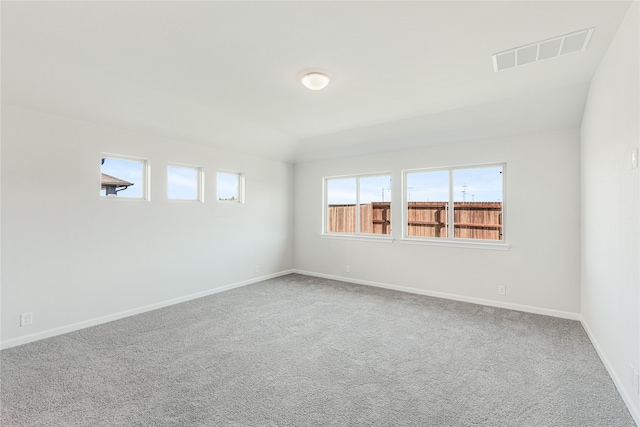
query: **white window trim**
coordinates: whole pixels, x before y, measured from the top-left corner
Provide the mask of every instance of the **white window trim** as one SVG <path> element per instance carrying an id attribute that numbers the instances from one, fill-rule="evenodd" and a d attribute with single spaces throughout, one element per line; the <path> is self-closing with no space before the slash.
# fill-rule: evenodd
<path id="1" fill-rule="evenodd" d="M 205 199 L 204 186 L 204 171 L 202 166 L 197 166 L 179 163 L 169 162 L 167 165 L 167 200 L 174 202 L 197 202 L 204 203 Z M 195 169 L 197 172 L 197 192 L 196 199 L 183 199 L 173 198 L 169 197 L 169 188 L 168 184 L 169 174 L 169 167 L 173 167 L 189 169 Z"/>
<path id="2" fill-rule="evenodd" d="M 390 226 L 390 234 L 385 235 L 369 233 L 360 233 L 360 178 L 366 177 L 385 176 L 390 176 L 393 180 L 393 174 L 388 171 L 370 173 L 331 176 L 323 177 L 322 186 L 322 214 L 321 237 L 326 238 L 344 240 L 377 241 L 376 242 L 392 243 L 396 239 L 393 237 L 394 224 L 393 215 L 391 215 Z M 335 179 L 345 179 L 348 178 L 356 178 L 356 232 L 351 234 L 343 233 L 332 233 L 327 231 L 327 215 L 328 203 L 327 196 L 328 194 L 327 189 L 328 181 Z M 393 207 L 393 196 L 391 196 L 390 202 Z"/>
<path id="3" fill-rule="evenodd" d="M 506 201 L 507 187 L 507 166 L 506 162 L 496 162 L 494 163 L 450 166 L 446 167 L 423 168 L 402 170 L 402 234 L 401 243 L 405 244 L 416 245 L 443 246 L 480 249 L 501 250 L 505 251 L 509 250 L 511 246 L 507 239 L 507 205 Z M 453 170 L 495 167 L 501 165 L 503 174 L 502 183 L 502 240 L 467 239 L 461 238 L 455 238 L 451 229 L 455 228 L 454 219 L 454 209 L 448 209 L 448 236 L 452 237 L 438 238 L 408 236 L 408 199 L 407 174 L 423 172 L 449 171 L 449 203 L 453 207 Z"/>
<path id="4" fill-rule="evenodd" d="M 145 158 L 102 152 L 100 155 L 100 159 L 105 158 L 109 158 L 119 160 L 124 160 L 141 162 L 143 166 L 142 177 L 142 197 L 111 197 L 100 194 L 100 199 L 103 200 L 137 201 L 151 201 L 151 168 L 150 161 Z M 97 176 L 100 180 L 100 175 Z M 100 169 L 100 174 L 102 170 Z"/>
<path id="5" fill-rule="evenodd" d="M 321 234 L 320 238 L 343 240 L 352 240 L 369 241 L 383 243 L 393 243 L 396 239 L 392 237 L 388 237 L 391 235 L 361 234 L 357 235 L 353 234 L 327 233 Z"/>
<path id="6" fill-rule="evenodd" d="M 241 172 L 226 170 L 216 170 L 216 184 L 215 188 L 216 194 L 216 198 L 217 202 L 227 204 L 245 204 L 245 174 Z M 238 177 L 238 199 L 234 201 L 230 200 L 220 200 L 218 193 L 218 173 L 223 173 L 237 175 Z"/>
<path id="7" fill-rule="evenodd" d="M 506 242 L 502 243 L 488 243 L 491 242 L 496 242 L 498 241 L 484 240 L 460 239 L 452 240 L 448 240 L 444 238 L 434 239 L 436 238 L 403 237 L 400 241 L 402 244 L 413 245 L 435 246 L 454 247 L 480 249 L 506 251 L 510 249 L 511 245 Z"/>

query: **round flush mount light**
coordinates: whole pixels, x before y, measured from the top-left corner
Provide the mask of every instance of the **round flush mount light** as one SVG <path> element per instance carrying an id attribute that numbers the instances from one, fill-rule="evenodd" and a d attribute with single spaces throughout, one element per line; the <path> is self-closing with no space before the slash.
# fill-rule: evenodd
<path id="1" fill-rule="evenodd" d="M 303 76 L 301 80 L 302 84 L 306 87 L 311 90 L 319 90 L 323 89 L 328 85 L 330 81 L 329 77 L 322 73 L 318 72 L 312 72 Z"/>

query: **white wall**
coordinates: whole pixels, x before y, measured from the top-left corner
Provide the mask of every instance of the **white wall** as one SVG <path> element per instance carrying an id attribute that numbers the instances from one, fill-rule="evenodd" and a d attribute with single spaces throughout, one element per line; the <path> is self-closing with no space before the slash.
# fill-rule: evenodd
<path id="1" fill-rule="evenodd" d="M 639 397 L 633 386 L 629 363 L 640 369 L 639 328 L 640 280 L 639 273 L 640 248 L 639 207 L 640 193 L 638 169 L 630 169 L 631 151 L 637 148 L 640 141 L 639 108 L 639 14 L 638 2 L 634 2 L 591 83 L 581 131 L 582 257 L 582 311 L 583 321 L 594 343 L 627 403 L 631 407 L 638 423 Z"/>
<path id="2" fill-rule="evenodd" d="M 295 168 L 295 207 L 294 254 L 296 269 L 317 274 L 342 277 L 361 283 L 375 282 L 411 291 L 445 296 L 573 318 L 578 318 L 580 310 L 580 259 L 579 134 L 577 129 L 498 139 L 432 146 L 427 148 L 298 164 Z M 436 246 L 419 246 L 404 244 L 399 240 L 401 236 L 401 169 L 464 165 L 507 161 L 506 230 L 511 247 L 509 251 L 499 251 Z M 393 244 L 321 238 L 322 180 L 323 176 L 378 172 L 391 171 L 393 182 L 392 228 L 396 239 Z M 497 296 L 497 285 L 507 286 L 507 296 Z M 345 265 L 351 265 L 351 274 L 345 271 Z"/>
<path id="3" fill-rule="evenodd" d="M 193 145 L 140 133 L 40 113 L 24 109 L 2 106 L 2 278 L 2 344 L 9 346 L 88 324 L 103 317 L 110 318 L 156 304 L 286 271 L 292 268 L 293 167 L 285 163 Z M 107 200 L 99 196 L 100 152 L 130 155 L 149 159 L 151 170 L 151 201 Z M 168 201 L 166 197 L 166 162 L 175 162 L 205 167 L 205 203 Z M 217 169 L 244 172 L 246 179 L 246 204 L 222 203 L 215 200 L 215 173 Z M 34 325 L 19 328 L 19 314 L 33 311 Z"/>

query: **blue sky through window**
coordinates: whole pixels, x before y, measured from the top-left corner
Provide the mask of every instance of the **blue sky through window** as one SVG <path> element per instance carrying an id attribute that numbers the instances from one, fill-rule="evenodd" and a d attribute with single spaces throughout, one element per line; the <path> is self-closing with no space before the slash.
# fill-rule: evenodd
<path id="1" fill-rule="evenodd" d="M 240 175 L 236 173 L 218 172 L 217 175 L 217 192 L 218 200 L 228 200 L 239 201 L 240 197 L 239 193 L 240 189 Z"/>
<path id="2" fill-rule="evenodd" d="M 449 200 L 449 171 L 432 171 L 409 173 L 406 175 L 407 189 L 407 195 L 408 201 L 415 202 L 440 201 L 444 202 Z"/>
<path id="3" fill-rule="evenodd" d="M 360 204 L 369 204 L 373 202 L 391 201 L 391 179 L 389 175 L 382 175 L 378 176 L 363 176 L 359 178 L 360 192 Z M 327 179 L 327 202 L 329 205 L 338 204 L 355 204 L 357 191 L 357 177 L 348 177 L 344 178 Z"/>
<path id="4" fill-rule="evenodd" d="M 468 169 L 458 169 L 453 171 L 453 193 L 455 202 L 503 202 L 503 179 L 502 166 L 496 166 L 494 167 Z"/>
<path id="5" fill-rule="evenodd" d="M 391 179 L 389 175 L 383 175 L 381 176 L 366 176 L 360 178 L 360 204 L 369 204 L 372 202 L 391 202 Z"/>
<path id="6" fill-rule="evenodd" d="M 142 198 L 143 194 L 143 162 L 141 161 L 121 159 L 105 157 L 101 168 L 101 172 L 119 179 L 135 184 L 117 193 L 119 197 L 138 198 Z M 104 195 L 105 191 L 101 189 L 101 194 Z"/>
<path id="7" fill-rule="evenodd" d="M 357 190 L 356 179 L 354 176 L 349 178 L 345 178 L 331 179 L 327 181 L 327 201 L 329 205 L 338 204 L 356 204 L 356 194 Z"/>
<path id="8" fill-rule="evenodd" d="M 503 202 L 503 181 L 502 166 L 493 166 L 480 168 L 458 169 L 453 170 L 453 194 L 454 202 Z M 449 201 L 449 171 L 444 169 L 439 171 L 429 171 L 406 173 L 408 201 L 416 202 L 433 201 Z"/>
<path id="9" fill-rule="evenodd" d="M 190 167 L 168 166 L 167 171 L 168 183 L 167 181 L 168 195 L 168 199 L 191 200 L 198 200 L 198 169 Z"/>
<path id="10" fill-rule="evenodd" d="M 455 202 L 503 202 L 503 166 L 498 166 L 483 167 L 453 170 L 453 197 Z M 407 199 L 413 202 L 424 201 L 445 202 L 449 200 L 449 170 L 444 170 L 410 172 L 406 174 Z M 367 204 L 372 202 L 391 201 L 391 179 L 389 175 L 360 177 L 360 204 Z M 356 177 L 327 179 L 327 204 L 356 204 Z"/>

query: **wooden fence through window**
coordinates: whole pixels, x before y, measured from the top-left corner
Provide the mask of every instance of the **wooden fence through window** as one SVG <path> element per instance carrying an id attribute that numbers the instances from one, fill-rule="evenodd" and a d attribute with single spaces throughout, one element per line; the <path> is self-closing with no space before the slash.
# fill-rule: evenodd
<path id="1" fill-rule="evenodd" d="M 455 237 L 462 238 L 496 240 L 502 240 L 502 202 L 454 202 L 454 217 Z M 447 237 L 448 207 L 448 202 L 408 202 L 408 236 L 425 237 Z M 372 202 L 374 203 L 360 205 L 361 233 L 380 234 L 390 234 L 390 202 Z M 356 208 L 354 204 L 335 204 L 328 207 L 328 231 L 338 233 L 356 233 Z"/>

